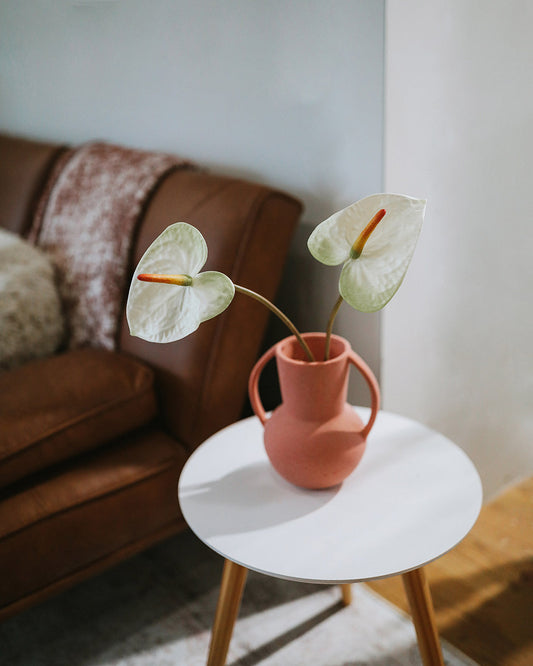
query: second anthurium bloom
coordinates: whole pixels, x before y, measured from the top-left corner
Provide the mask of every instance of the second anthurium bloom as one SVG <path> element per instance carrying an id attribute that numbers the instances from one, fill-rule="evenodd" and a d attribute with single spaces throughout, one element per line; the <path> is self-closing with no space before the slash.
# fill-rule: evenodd
<path id="1" fill-rule="evenodd" d="M 405 275 L 413 254 L 423 221 L 426 201 L 396 194 L 376 194 L 367 197 L 336 213 L 316 227 L 308 241 L 308 247 L 312 255 L 320 262 L 327 265 L 343 265 L 339 281 L 339 292 L 343 299 L 355 309 L 365 312 L 374 312 L 384 307 L 398 289 Z"/>

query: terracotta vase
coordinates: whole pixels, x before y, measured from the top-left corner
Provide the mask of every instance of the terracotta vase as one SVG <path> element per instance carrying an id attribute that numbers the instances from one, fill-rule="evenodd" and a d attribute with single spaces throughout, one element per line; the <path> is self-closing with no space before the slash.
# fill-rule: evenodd
<path id="1" fill-rule="evenodd" d="M 280 475 L 296 486 L 312 489 L 327 488 L 341 483 L 358 465 L 365 450 L 367 437 L 373 425 L 379 408 L 380 396 L 377 380 L 367 365 L 352 349 L 348 341 L 341 337 L 332 335 L 329 360 L 309 362 L 296 338 L 292 336 L 280 341 L 262 356 L 252 370 L 249 382 L 249 395 L 253 410 L 264 426 L 264 444 L 269 460 Z M 366 426 L 346 400 L 350 364 L 360 371 L 367 383 L 371 393 L 371 414 Z M 258 380 L 264 366 L 272 357 L 276 358 L 282 401 L 269 418 L 264 409 L 259 395 Z M 303 335 L 316 359 L 324 359 L 325 333 L 308 333 Z"/>

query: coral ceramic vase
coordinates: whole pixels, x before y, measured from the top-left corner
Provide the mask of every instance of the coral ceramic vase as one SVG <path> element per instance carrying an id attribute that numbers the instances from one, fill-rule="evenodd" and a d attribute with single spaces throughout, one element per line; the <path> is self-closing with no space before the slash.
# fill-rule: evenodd
<path id="1" fill-rule="evenodd" d="M 269 460 L 280 475 L 296 486 L 312 489 L 327 488 L 341 483 L 355 468 L 362 458 L 366 445 L 366 440 L 375 420 L 379 407 L 380 395 L 377 380 L 367 365 L 352 349 L 346 339 L 332 335 L 329 360 L 309 362 L 295 337 L 291 336 L 279 342 L 262 356 L 252 370 L 249 382 L 249 394 L 252 408 L 264 426 L 264 444 Z M 350 364 L 360 371 L 367 383 L 371 393 L 371 414 L 366 426 L 346 400 Z M 275 409 L 270 417 L 266 414 L 260 399 L 258 385 L 259 377 L 266 363 L 275 356 L 276 360 L 283 403 Z M 325 333 L 308 333 L 303 335 L 316 359 L 324 359 Z"/>

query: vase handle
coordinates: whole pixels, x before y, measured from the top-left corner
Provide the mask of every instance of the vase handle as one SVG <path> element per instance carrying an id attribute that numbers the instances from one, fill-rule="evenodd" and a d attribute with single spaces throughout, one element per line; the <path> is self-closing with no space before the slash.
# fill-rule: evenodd
<path id="1" fill-rule="evenodd" d="M 365 439 L 368 435 L 375 421 L 380 405 L 380 392 L 378 382 L 370 368 L 363 359 L 352 350 L 349 350 L 349 360 L 360 372 L 363 376 L 370 390 L 371 400 L 371 414 L 369 420 L 362 430 L 361 433 Z"/>
<path id="2" fill-rule="evenodd" d="M 268 420 L 259 394 L 259 388 L 258 384 L 260 375 L 264 367 L 271 359 L 275 355 L 276 349 L 276 344 L 264 353 L 254 366 L 250 374 L 248 386 L 249 399 L 254 412 L 263 425 Z"/>

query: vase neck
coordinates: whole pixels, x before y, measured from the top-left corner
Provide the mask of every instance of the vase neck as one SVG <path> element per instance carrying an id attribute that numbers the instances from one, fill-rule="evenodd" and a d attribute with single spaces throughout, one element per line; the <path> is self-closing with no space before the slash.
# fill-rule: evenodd
<path id="1" fill-rule="evenodd" d="M 332 345 L 332 356 L 329 361 L 307 362 L 300 359 L 300 351 L 296 348 L 280 342 L 276 355 L 283 404 L 295 417 L 307 420 L 326 420 L 342 412 L 347 398 L 348 373 L 349 367 L 347 350 L 350 345 L 338 337 Z M 324 340 L 316 335 L 314 339 L 310 337 L 306 340 L 318 358 L 323 358 Z"/>

